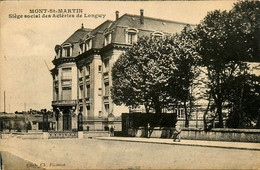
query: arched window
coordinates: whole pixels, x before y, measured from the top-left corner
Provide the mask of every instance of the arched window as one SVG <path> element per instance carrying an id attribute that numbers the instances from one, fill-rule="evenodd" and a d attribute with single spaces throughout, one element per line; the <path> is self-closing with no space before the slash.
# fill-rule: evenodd
<path id="1" fill-rule="evenodd" d="M 68 43 L 66 43 L 62 45 L 62 50 L 60 55 L 64 57 L 68 57 L 72 56 L 72 45 Z"/>
<path id="2" fill-rule="evenodd" d="M 136 42 L 137 42 L 137 35 L 139 31 L 137 29 L 133 28 L 128 28 L 127 30 L 126 28 L 125 35 L 125 39 L 127 44 L 132 44 Z"/>
<path id="3" fill-rule="evenodd" d="M 161 32 L 160 32 L 156 31 L 158 32 L 153 32 L 152 34 L 152 38 L 159 39 L 157 38 L 161 38 L 165 35 Z"/>

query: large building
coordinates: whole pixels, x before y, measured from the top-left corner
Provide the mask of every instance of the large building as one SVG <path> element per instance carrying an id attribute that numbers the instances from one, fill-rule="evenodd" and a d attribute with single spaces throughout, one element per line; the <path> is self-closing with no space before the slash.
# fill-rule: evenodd
<path id="1" fill-rule="evenodd" d="M 53 99 L 52 106 L 56 113 L 57 126 L 56 130 L 77 130 L 78 126 L 78 117 L 83 117 L 83 130 L 103 130 L 111 124 L 115 125 L 117 130 L 121 130 L 121 120 L 120 115 L 124 112 L 128 112 L 128 108 L 124 106 L 116 106 L 111 99 L 110 90 L 112 83 L 111 70 L 113 65 L 120 55 L 126 51 L 135 42 L 142 36 L 148 36 L 159 37 L 167 34 L 180 32 L 188 24 L 153 18 L 144 16 L 144 11 L 140 9 L 140 15 L 135 15 L 125 14 L 119 18 L 119 12 L 116 11 L 115 21 L 108 20 L 92 30 L 81 27 L 63 43 L 55 47 L 56 56 L 52 63 L 56 66 L 52 69 L 53 81 Z"/>

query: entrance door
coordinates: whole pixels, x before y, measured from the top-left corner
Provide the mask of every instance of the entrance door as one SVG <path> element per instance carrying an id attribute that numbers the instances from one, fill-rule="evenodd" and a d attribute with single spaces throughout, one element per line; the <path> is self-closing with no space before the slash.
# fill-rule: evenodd
<path id="1" fill-rule="evenodd" d="M 69 130 L 71 130 L 71 115 L 69 110 L 67 109 L 63 111 L 63 129 L 64 131 Z"/>

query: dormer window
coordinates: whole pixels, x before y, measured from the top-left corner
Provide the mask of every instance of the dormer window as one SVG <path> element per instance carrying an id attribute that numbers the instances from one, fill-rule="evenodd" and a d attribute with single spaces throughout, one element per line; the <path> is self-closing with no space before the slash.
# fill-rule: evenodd
<path id="1" fill-rule="evenodd" d="M 88 39 L 87 41 L 86 39 L 86 51 L 90 50 L 92 47 L 92 39 Z"/>
<path id="2" fill-rule="evenodd" d="M 71 44 L 65 44 L 62 46 L 62 50 L 60 54 L 60 55 L 64 57 L 68 57 L 72 56 L 72 48 Z M 64 52 L 64 56 L 63 54 Z"/>
<path id="3" fill-rule="evenodd" d="M 136 42 L 137 42 L 137 38 L 138 30 L 134 28 L 130 28 L 126 30 L 125 39 L 126 37 L 126 43 L 128 44 L 132 44 Z"/>
<path id="4" fill-rule="evenodd" d="M 105 33 L 105 45 L 104 43 L 105 46 L 111 43 L 112 36 L 111 33 L 107 33 L 106 35 Z"/>
<path id="5" fill-rule="evenodd" d="M 67 57 L 71 56 L 70 50 L 72 50 L 70 48 L 72 47 L 67 47 L 63 49 L 65 50 L 65 56 Z"/>
<path id="6" fill-rule="evenodd" d="M 86 44 L 82 43 L 80 45 L 80 54 L 84 53 L 85 51 L 85 45 Z"/>
<path id="7" fill-rule="evenodd" d="M 161 32 L 155 32 L 153 33 L 152 34 L 152 38 L 158 39 L 162 38 L 164 34 Z"/>

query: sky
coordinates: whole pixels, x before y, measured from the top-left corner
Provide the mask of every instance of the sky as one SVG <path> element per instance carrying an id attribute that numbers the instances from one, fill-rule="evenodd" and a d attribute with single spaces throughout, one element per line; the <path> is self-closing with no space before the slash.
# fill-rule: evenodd
<path id="1" fill-rule="evenodd" d="M 51 109 L 52 93 L 52 77 L 49 70 L 54 67 L 52 61 L 55 55 L 54 49 L 55 45 L 62 43 L 80 27 L 83 22 L 85 28 L 94 28 L 105 21 L 115 19 L 115 11 L 119 10 L 119 17 L 126 13 L 139 15 L 140 9 L 144 9 L 144 15 L 151 17 L 170 20 L 192 24 L 199 24 L 202 19 L 206 16 L 207 12 L 217 9 L 224 10 L 231 10 L 234 1 L 173 1 L 169 2 L 161 1 L 156 2 L 152 1 L 136 2 L 116 1 L 112 2 L 98 1 L 34 1 L 0 1 L 0 94 L 0 112 L 4 111 L 4 90 L 6 95 L 6 112 L 22 111 L 32 109 L 38 110 L 44 108 Z M 104 18 L 47 18 L 20 18 L 14 17 L 20 15 L 33 15 L 29 13 L 29 9 L 82 9 L 85 14 L 105 14 Z"/>

